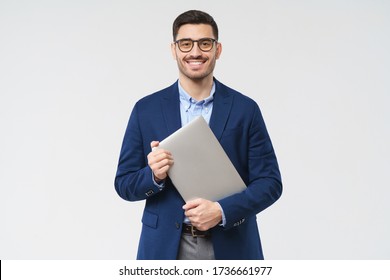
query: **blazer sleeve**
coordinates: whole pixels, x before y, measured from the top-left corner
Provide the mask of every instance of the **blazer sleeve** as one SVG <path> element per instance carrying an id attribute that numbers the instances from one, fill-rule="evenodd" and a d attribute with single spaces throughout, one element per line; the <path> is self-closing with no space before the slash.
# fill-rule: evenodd
<path id="1" fill-rule="evenodd" d="M 158 186 L 154 184 L 151 170 L 147 163 L 147 154 L 151 151 L 146 149 L 149 145 L 146 145 L 142 135 L 138 112 L 138 106 L 136 104 L 131 114 L 124 137 L 121 150 L 114 184 L 118 195 L 122 198 L 129 201 L 135 201 L 145 199 L 158 193 L 162 190 Z"/>
<path id="2" fill-rule="evenodd" d="M 280 172 L 274 150 L 258 105 L 255 104 L 252 117 L 247 137 L 248 141 L 248 153 L 247 157 L 248 163 L 248 184 L 246 189 L 242 192 L 228 197 L 218 201 L 223 209 L 226 219 L 225 230 L 240 225 L 245 222 L 246 218 L 253 216 L 262 211 L 271 205 L 281 196 L 282 190 L 282 185 Z"/>

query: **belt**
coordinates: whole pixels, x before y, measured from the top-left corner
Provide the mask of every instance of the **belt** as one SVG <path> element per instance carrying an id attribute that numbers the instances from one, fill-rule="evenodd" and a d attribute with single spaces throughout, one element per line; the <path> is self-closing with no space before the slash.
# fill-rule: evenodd
<path id="1" fill-rule="evenodd" d="M 184 233 L 192 235 L 194 237 L 209 237 L 211 236 L 211 232 L 210 230 L 204 231 L 199 230 L 195 227 L 191 225 L 187 224 L 183 224 L 182 231 Z"/>

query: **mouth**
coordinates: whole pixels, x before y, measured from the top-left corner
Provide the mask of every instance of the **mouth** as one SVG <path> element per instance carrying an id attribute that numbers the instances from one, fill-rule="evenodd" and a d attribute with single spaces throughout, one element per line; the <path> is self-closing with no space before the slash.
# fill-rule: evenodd
<path id="1" fill-rule="evenodd" d="M 193 69 L 197 69 L 199 68 L 206 63 L 206 60 L 186 60 L 186 63 Z"/>
<path id="2" fill-rule="evenodd" d="M 187 61 L 188 64 L 193 65 L 200 65 L 204 63 L 204 61 Z"/>

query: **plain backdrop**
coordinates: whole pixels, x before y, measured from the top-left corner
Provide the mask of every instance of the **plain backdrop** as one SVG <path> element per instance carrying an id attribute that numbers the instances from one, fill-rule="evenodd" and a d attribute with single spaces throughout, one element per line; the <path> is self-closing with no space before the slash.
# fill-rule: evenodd
<path id="1" fill-rule="evenodd" d="M 122 140 L 131 110 L 138 99 L 173 83 L 179 75 L 170 51 L 172 21 L 181 13 L 190 9 L 199 9 L 210 13 L 218 23 L 223 50 L 214 74 L 220 81 L 249 96 L 259 103 L 278 157 L 284 185 L 284 192 L 280 200 L 258 215 L 258 219 L 265 257 L 269 259 L 390 259 L 390 253 L 390 124 L 390 2 L 385 0 L 322 0 L 288 0 L 194 1 L 66 0 L 44 1 L 0 0 L 0 259 L 135 259 L 141 225 L 141 214 L 145 202 L 125 202 L 115 192 L 113 183 Z"/>

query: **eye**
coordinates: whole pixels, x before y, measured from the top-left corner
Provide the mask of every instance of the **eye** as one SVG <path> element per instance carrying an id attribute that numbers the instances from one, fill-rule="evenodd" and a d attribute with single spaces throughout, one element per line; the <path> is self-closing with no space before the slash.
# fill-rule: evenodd
<path id="1" fill-rule="evenodd" d="M 192 41 L 188 40 L 181 40 L 183 41 L 179 41 L 180 46 L 184 48 L 188 48 L 191 47 L 192 43 Z"/>
<path id="2" fill-rule="evenodd" d="M 201 43 L 202 46 L 205 47 L 210 47 L 212 43 L 211 40 L 202 40 Z"/>

